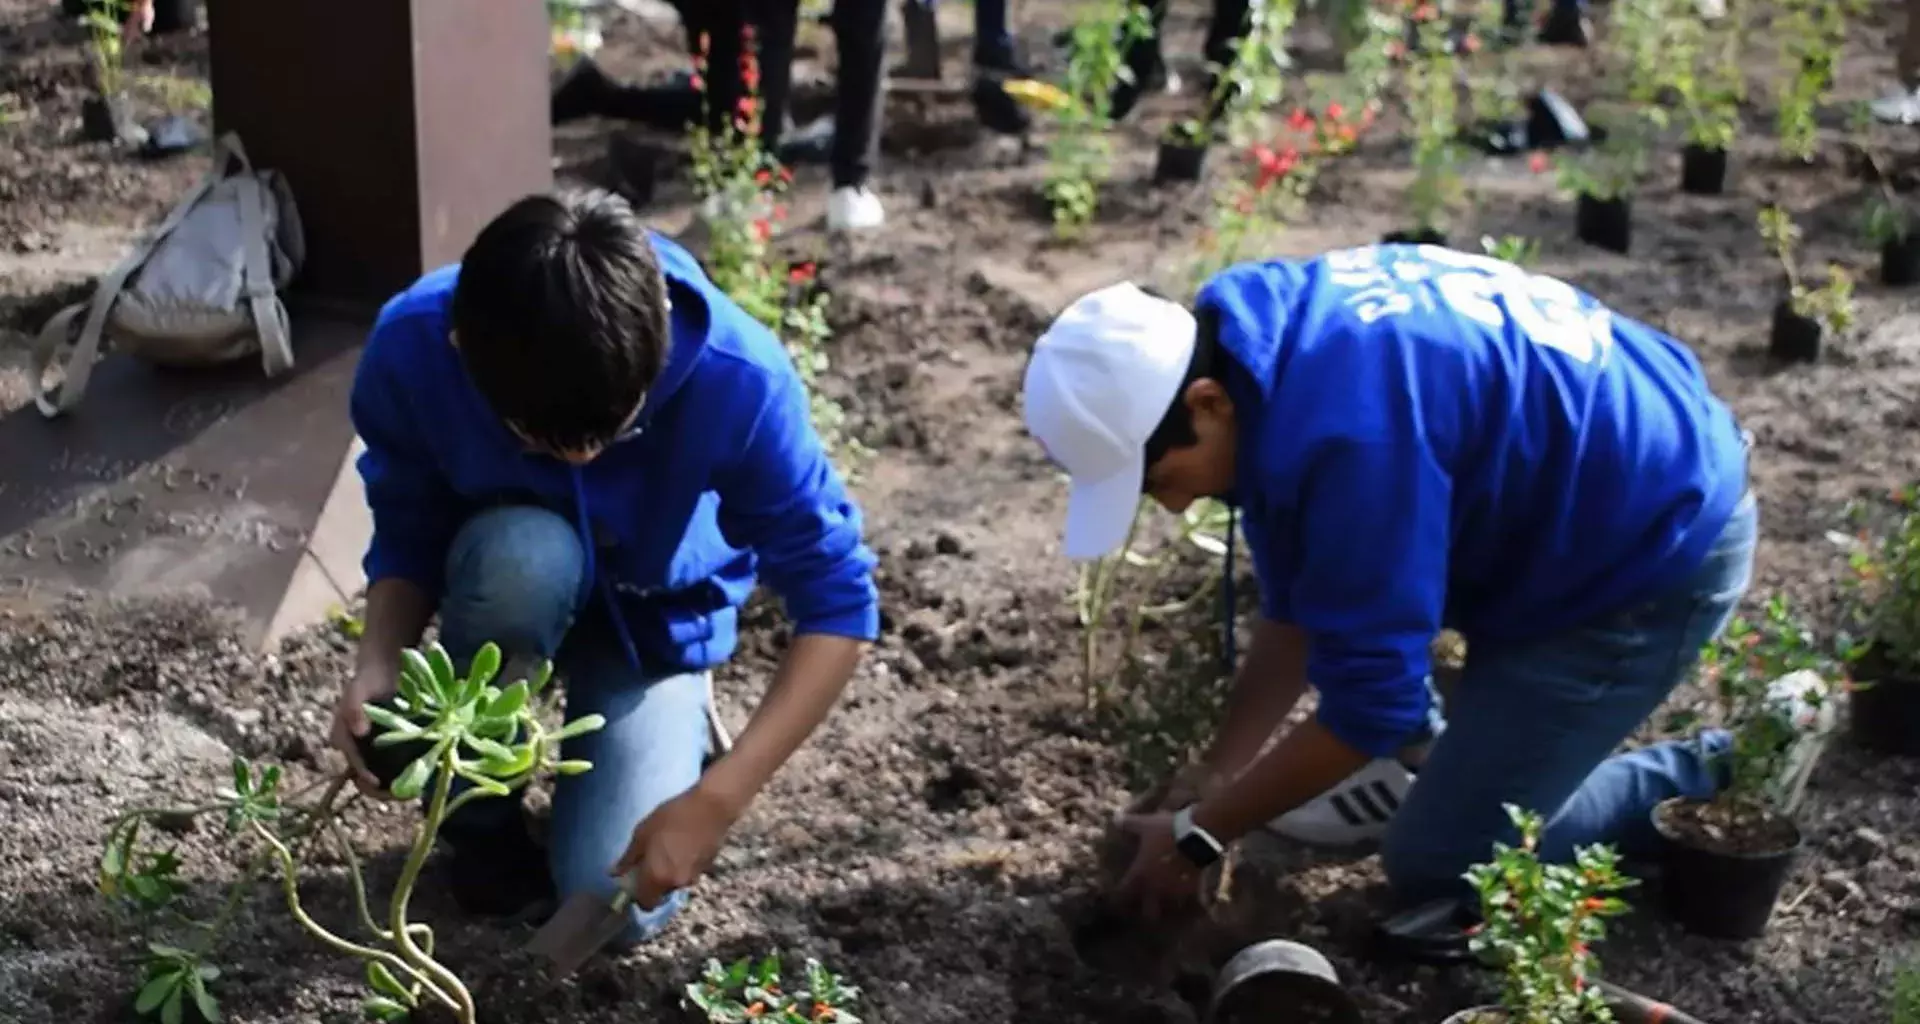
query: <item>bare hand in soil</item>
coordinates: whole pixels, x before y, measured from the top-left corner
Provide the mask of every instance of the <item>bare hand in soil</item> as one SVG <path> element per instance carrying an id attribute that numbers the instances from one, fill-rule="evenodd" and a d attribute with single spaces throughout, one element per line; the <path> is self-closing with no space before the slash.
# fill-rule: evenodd
<path id="1" fill-rule="evenodd" d="M 371 726 L 363 707 L 366 703 L 390 697 L 395 691 L 395 682 L 363 674 L 355 677 L 345 688 L 335 706 L 331 723 L 330 744 L 346 758 L 354 783 L 362 793 L 371 797 L 390 800 L 395 799 L 368 770 L 358 750 L 356 738 L 366 736 Z"/>
<path id="2" fill-rule="evenodd" d="M 1146 815 L 1128 814 L 1121 819 L 1119 827 L 1137 837 L 1138 846 L 1132 865 L 1118 885 L 1115 896 L 1123 907 L 1135 908 L 1146 921 L 1155 922 L 1193 909 L 1198 899 L 1199 873 L 1178 853 L 1174 843 L 1171 813 L 1155 813 Z"/>
<path id="3" fill-rule="evenodd" d="M 648 910 L 658 907 L 671 893 L 691 886 L 710 866 L 732 824 L 732 816 L 719 799 L 697 787 L 661 805 L 635 828 L 629 847 L 609 873 L 616 877 L 634 874 L 633 894 L 635 905 Z"/>

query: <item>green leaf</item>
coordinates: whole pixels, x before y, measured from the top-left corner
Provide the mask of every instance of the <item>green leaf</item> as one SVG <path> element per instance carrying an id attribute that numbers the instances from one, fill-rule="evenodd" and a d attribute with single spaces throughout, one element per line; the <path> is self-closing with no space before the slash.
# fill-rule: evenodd
<path id="1" fill-rule="evenodd" d="M 508 718 L 518 714 L 527 703 L 531 693 L 529 685 L 524 681 L 514 683 L 503 690 L 499 698 L 491 703 L 486 711 L 486 716 L 493 719 Z"/>
<path id="2" fill-rule="evenodd" d="M 371 997 L 362 1002 L 363 1011 L 371 1021 L 394 1022 L 404 1020 L 410 1015 L 408 1007 L 391 999 L 383 997 Z"/>
<path id="3" fill-rule="evenodd" d="M 555 743 L 602 729 L 605 724 L 604 716 L 597 714 L 590 714 L 566 723 L 551 737 Z"/>
<path id="4" fill-rule="evenodd" d="M 135 1012 L 144 1015 L 152 1013 L 181 982 L 180 975 L 171 970 L 154 977 L 143 985 L 135 999 Z"/>
<path id="5" fill-rule="evenodd" d="M 489 641 L 478 650 L 469 666 L 468 675 L 468 685 L 473 687 L 476 683 L 482 689 L 496 677 L 501 666 L 501 651 L 495 643 Z"/>
<path id="6" fill-rule="evenodd" d="M 232 770 L 235 790 L 239 797 L 251 796 L 252 791 L 252 781 L 250 768 L 244 759 L 236 757 L 232 764 Z"/>
<path id="7" fill-rule="evenodd" d="M 110 835 L 102 851 L 100 863 L 100 888 L 104 894 L 111 896 L 116 893 L 119 879 L 123 877 L 127 868 L 127 860 L 140 824 L 136 819 L 123 829 Z"/>
<path id="8" fill-rule="evenodd" d="M 188 976 L 188 988 L 200 1016 L 209 1024 L 216 1024 L 221 1018 L 219 1005 L 207 989 L 205 982 L 198 973 Z"/>
<path id="9" fill-rule="evenodd" d="M 570 776 L 584 774 L 592 770 L 593 762 L 584 760 L 564 760 L 556 763 L 555 770 L 558 774 Z"/>
<path id="10" fill-rule="evenodd" d="M 552 660 L 546 660 L 541 663 L 530 682 L 529 691 L 531 696 L 536 696 L 541 693 L 551 680 L 553 669 Z"/>
<path id="11" fill-rule="evenodd" d="M 262 772 L 259 789 L 261 793 L 272 793 L 276 791 L 282 775 L 282 767 L 276 764 L 267 766 Z"/>
<path id="12" fill-rule="evenodd" d="M 385 731 L 401 733 L 410 736 L 419 734 L 421 730 L 419 726 L 380 704 L 369 702 L 363 705 L 363 710 L 371 721 Z"/>
<path id="13" fill-rule="evenodd" d="M 372 745 L 378 748 L 383 748 L 418 741 L 423 734 L 417 730 L 412 732 L 404 732 L 394 731 L 381 733 L 374 738 Z"/>
<path id="14" fill-rule="evenodd" d="M 369 985 L 378 993 L 402 1004 L 410 1004 L 412 1000 L 410 993 L 399 982 L 385 965 L 377 961 L 369 961 L 367 965 L 367 976 Z"/>
<path id="15" fill-rule="evenodd" d="M 163 1024 L 182 1024 L 184 1007 L 184 989 L 177 985 L 172 990 L 162 1005 L 160 1014 Z"/>
<path id="16" fill-rule="evenodd" d="M 479 769 L 485 774 L 498 778 L 510 778 L 519 776 L 533 766 L 534 760 L 533 746 L 530 744 L 511 752 L 508 758 L 487 758 L 480 762 Z"/>
<path id="17" fill-rule="evenodd" d="M 452 660 L 443 645 L 436 641 L 428 646 L 425 653 L 437 691 L 447 703 L 455 702 L 457 678 Z"/>
<path id="18" fill-rule="evenodd" d="M 505 745 L 473 734 L 468 734 L 461 737 L 463 743 L 484 759 L 513 759 L 514 751 Z"/>
<path id="19" fill-rule="evenodd" d="M 461 771 L 460 776 L 468 780 L 477 788 L 493 796 L 508 796 L 512 790 L 500 782 L 477 772 Z"/>
<path id="20" fill-rule="evenodd" d="M 438 699 L 443 699 L 444 695 L 435 682 L 434 671 L 424 654 L 419 650 L 405 647 L 402 651 L 402 676 L 412 678 L 415 688 L 422 696 L 431 695 Z"/>
<path id="21" fill-rule="evenodd" d="M 394 796 L 404 799 L 411 799 L 420 796 L 433 770 L 433 760 L 425 756 L 410 763 L 392 785 L 391 791 Z"/>
<path id="22" fill-rule="evenodd" d="M 155 942 L 148 942 L 148 951 L 158 958 L 187 961 L 195 958 L 195 954 L 179 947 Z"/>

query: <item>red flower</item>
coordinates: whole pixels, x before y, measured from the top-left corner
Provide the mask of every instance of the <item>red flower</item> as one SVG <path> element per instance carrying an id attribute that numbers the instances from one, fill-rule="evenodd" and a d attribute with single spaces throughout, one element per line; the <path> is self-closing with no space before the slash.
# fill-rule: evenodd
<path id="1" fill-rule="evenodd" d="M 744 43 L 751 44 L 755 37 L 754 27 L 750 24 L 746 24 L 742 26 L 741 36 Z"/>
<path id="2" fill-rule="evenodd" d="M 1311 117 L 1304 108 L 1296 107 L 1289 116 L 1287 120 L 1287 126 L 1291 129 L 1297 131 L 1304 131 L 1311 127 L 1313 122 Z"/>
<path id="3" fill-rule="evenodd" d="M 1480 39 L 1475 34 L 1469 33 L 1462 38 L 1462 48 L 1466 53 L 1471 54 L 1477 53 L 1481 47 Z"/>
<path id="4" fill-rule="evenodd" d="M 1345 112 L 1343 107 L 1338 101 L 1328 103 L 1326 110 L 1326 117 L 1331 120 L 1338 121 L 1342 118 Z"/>
<path id="5" fill-rule="evenodd" d="M 810 261 L 793 265 L 789 272 L 789 282 L 793 284 L 804 284 L 814 280 L 816 273 L 816 265 Z"/>
<path id="6" fill-rule="evenodd" d="M 703 77 L 700 74 L 696 73 L 691 76 L 690 81 L 691 87 L 695 90 L 701 92 L 705 92 L 705 85 Z"/>
<path id="7" fill-rule="evenodd" d="M 779 177 L 782 184 L 790 183 L 793 179 L 793 175 L 790 168 L 782 166 L 779 171 Z"/>
<path id="8" fill-rule="evenodd" d="M 1341 142 L 1350 145 L 1354 143 L 1357 139 L 1357 130 L 1352 124 L 1343 124 L 1337 129 L 1337 134 Z"/>
<path id="9" fill-rule="evenodd" d="M 756 113 L 756 107 L 755 100 L 750 96 L 743 96 L 737 102 L 737 111 L 740 115 L 750 117 Z"/>
<path id="10" fill-rule="evenodd" d="M 1413 17 L 1419 21 L 1427 21 L 1431 20 L 1437 16 L 1437 10 L 1434 4 L 1430 3 L 1421 3 L 1413 10 Z"/>
<path id="11" fill-rule="evenodd" d="M 772 230 L 770 222 L 766 220 L 758 220 L 753 223 L 752 228 L 759 241 L 764 242 L 768 241 L 771 236 Z"/>
<path id="12" fill-rule="evenodd" d="M 757 92 L 760 81 L 760 70 L 756 59 L 751 55 L 743 55 L 740 60 L 741 74 L 744 87 L 749 93 Z"/>
<path id="13" fill-rule="evenodd" d="M 1258 165 L 1255 187 L 1256 191 L 1263 191 L 1276 181 L 1286 176 L 1297 165 L 1299 157 L 1298 150 L 1290 146 L 1277 153 L 1265 145 L 1255 145 L 1252 151 Z"/>
<path id="14" fill-rule="evenodd" d="M 1549 159 L 1544 152 L 1536 151 L 1530 156 L 1528 165 L 1531 172 L 1537 174 L 1545 172 L 1549 166 Z"/>
<path id="15" fill-rule="evenodd" d="M 772 175 L 768 170 L 764 168 L 755 172 L 754 179 L 757 184 L 766 185 L 771 181 Z"/>

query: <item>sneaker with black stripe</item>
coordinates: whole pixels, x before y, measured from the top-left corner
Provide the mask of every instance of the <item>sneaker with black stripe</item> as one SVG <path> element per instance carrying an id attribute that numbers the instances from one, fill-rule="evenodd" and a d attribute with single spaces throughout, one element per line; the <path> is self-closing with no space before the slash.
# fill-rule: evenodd
<path id="1" fill-rule="evenodd" d="M 1381 758 L 1371 762 L 1344 781 L 1313 800 L 1273 820 L 1267 827 L 1277 834 L 1313 845 L 1343 847 L 1381 838 L 1413 785 L 1415 774 L 1396 758 Z"/>

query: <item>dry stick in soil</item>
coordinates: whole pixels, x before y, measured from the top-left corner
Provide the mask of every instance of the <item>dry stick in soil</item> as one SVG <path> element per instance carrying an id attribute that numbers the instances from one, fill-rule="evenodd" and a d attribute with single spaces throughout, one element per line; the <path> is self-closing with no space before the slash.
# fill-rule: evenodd
<path id="1" fill-rule="evenodd" d="M 101 862 L 100 888 L 109 896 L 125 896 L 145 915 L 158 919 L 171 911 L 199 934 L 185 945 L 151 943 L 136 1011 L 159 1014 L 162 1024 L 181 1024 L 190 1004 L 202 1020 L 218 1020 L 218 1007 L 207 986 L 219 973 L 205 962 L 230 922 L 245 891 L 267 870 L 276 868 L 288 912 L 302 928 L 333 951 L 363 960 L 372 994 L 362 1007 L 373 1020 L 398 1021 L 433 1005 L 450 1012 L 459 1024 L 475 1024 L 477 1008 L 470 992 L 453 972 L 433 957 L 433 933 L 427 925 L 408 921 L 409 899 L 445 820 L 471 801 L 508 795 L 548 773 L 577 774 L 591 769 L 589 762 L 560 760 L 563 741 L 601 728 L 600 716 L 584 716 L 550 733 L 541 723 L 543 707 L 535 703 L 551 677 L 551 664 L 503 688 L 492 684 L 501 666 L 501 650 L 489 643 L 476 654 L 463 679 L 442 646 L 405 650 L 397 694 L 390 707 L 372 703 L 365 709 L 377 729 L 364 750 L 372 764 L 404 755 L 389 788 L 397 799 L 417 799 L 432 785 L 427 808 L 390 899 L 384 928 L 372 913 L 359 860 L 338 820 L 354 795 L 343 774 L 283 799 L 279 766 L 259 768 L 236 758 L 233 785 L 212 802 L 180 808 L 141 808 L 124 813 L 110 825 Z M 251 841 L 250 851 L 219 915 L 210 922 L 195 921 L 176 911 L 178 857 L 138 847 L 142 824 L 174 828 L 216 811 L 224 815 L 228 835 Z M 346 859 L 359 922 L 379 945 L 356 942 L 323 925 L 304 908 L 299 891 L 302 852 L 320 838 L 332 839 Z M 456 775 L 469 785 L 462 793 L 452 793 Z"/>

